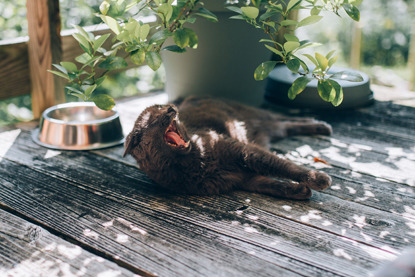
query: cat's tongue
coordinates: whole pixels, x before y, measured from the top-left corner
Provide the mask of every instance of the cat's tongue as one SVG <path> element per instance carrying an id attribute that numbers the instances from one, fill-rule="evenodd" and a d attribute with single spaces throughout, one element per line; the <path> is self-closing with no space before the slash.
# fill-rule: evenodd
<path id="1" fill-rule="evenodd" d="M 178 146 L 185 146 L 185 142 L 184 141 L 176 132 L 170 131 L 166 133 L 165 137 L 167 142 L 176 144 Z"/>

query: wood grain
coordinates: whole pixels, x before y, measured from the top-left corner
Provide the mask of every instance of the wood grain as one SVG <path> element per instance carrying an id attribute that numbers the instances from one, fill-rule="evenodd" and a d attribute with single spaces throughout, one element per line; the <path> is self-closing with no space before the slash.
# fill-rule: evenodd
<path id="1" fill-rule="evenodd" d="M 50 16 L 58 10 L 59 4 L 59 0 L 34 0 L 26 2 L 27 12 L 29 40 L 28 49 L 31 86 L 32 104 L 32 109 L 34 118 L 38 118 L 45 109 L 56 104 L 58 100 L 63 99 L 63 92 L 62 87 L 57 87 L 54 81 L 55 77 L 46 70 L 51 70 L 53 61 L 60 61 L 62 52 L 60 42 L 60 23 L 59 18 Z"/>
<path id="2" fill-rule="evenodd" d="M 132 276 L 133 273 L 103 258 L 88 252 L 77 245 L 72 244 L 50 233 L 39 226 L 26 221 L 19 217 L 0 209 L 0 276 L 67 276 L 71 275 L 94 276 L 109 274 L 120 274 L 124 276 Z"/>

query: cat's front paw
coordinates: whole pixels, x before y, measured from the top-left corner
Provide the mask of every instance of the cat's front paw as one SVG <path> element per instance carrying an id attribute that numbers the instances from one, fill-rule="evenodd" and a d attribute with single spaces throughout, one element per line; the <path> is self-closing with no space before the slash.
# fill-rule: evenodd
<path id="1" fill-rule="evenodd" d="M 323 190 L 327 188 L 331 185 L 332 181 L 331 177 L 325 173 L 312 170 L 308 172 L 306 181 L 306 185 L 311 188 L 317 191 Z"/>

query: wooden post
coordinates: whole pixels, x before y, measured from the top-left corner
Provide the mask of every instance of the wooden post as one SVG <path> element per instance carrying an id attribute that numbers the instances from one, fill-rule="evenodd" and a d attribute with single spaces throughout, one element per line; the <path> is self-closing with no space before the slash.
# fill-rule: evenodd
<path id="1" fill-rule="evenodd" d="M 358 22 L 353 22 L 352 41 L 350 57 L 350 67 L 356 69 L 360 68 L 361 58 L 362 36 L 362 31 L 361 24 Z"/>
<path id="2" fill-rule="evenodd" d="M 29 43 L 28 48 L 31 84 L 32 106 L 33 114 L 34 118 L 38 118 L 45 109 L 56 104 L 64 101 L 64 94 L 63 83 L 61 79 L 46 71 L 52 68 L 52 63 L 59 63 L 62 56 L 62 52 L 60 30 L 59 0 L 30 0 L 26 1 L 29 37 Z"/>
<path id="3" fill-rule="evenodd" d="M 408 67 L 410 74 L 410 90 L 415 90 L 415 20 L 413 20 L 412 25 L 412 29 L 410 41 L 409 52 L 408 63 Z"/>

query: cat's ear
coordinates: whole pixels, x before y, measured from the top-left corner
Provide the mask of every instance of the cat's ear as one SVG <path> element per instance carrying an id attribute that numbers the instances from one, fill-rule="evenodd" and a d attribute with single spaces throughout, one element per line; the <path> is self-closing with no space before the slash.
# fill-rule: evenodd
<path id="1" fill-rule="evenodd" d="M 123 157 L 127 156 L 126 155 L 131 153 L 132 149 L 138 145 L 140 143 L 141 139 L 141 132 L 139 132 L 135 130 L 133 130 L 127 137 L 124 144 L 125 150 L 123 154 Z"/>

